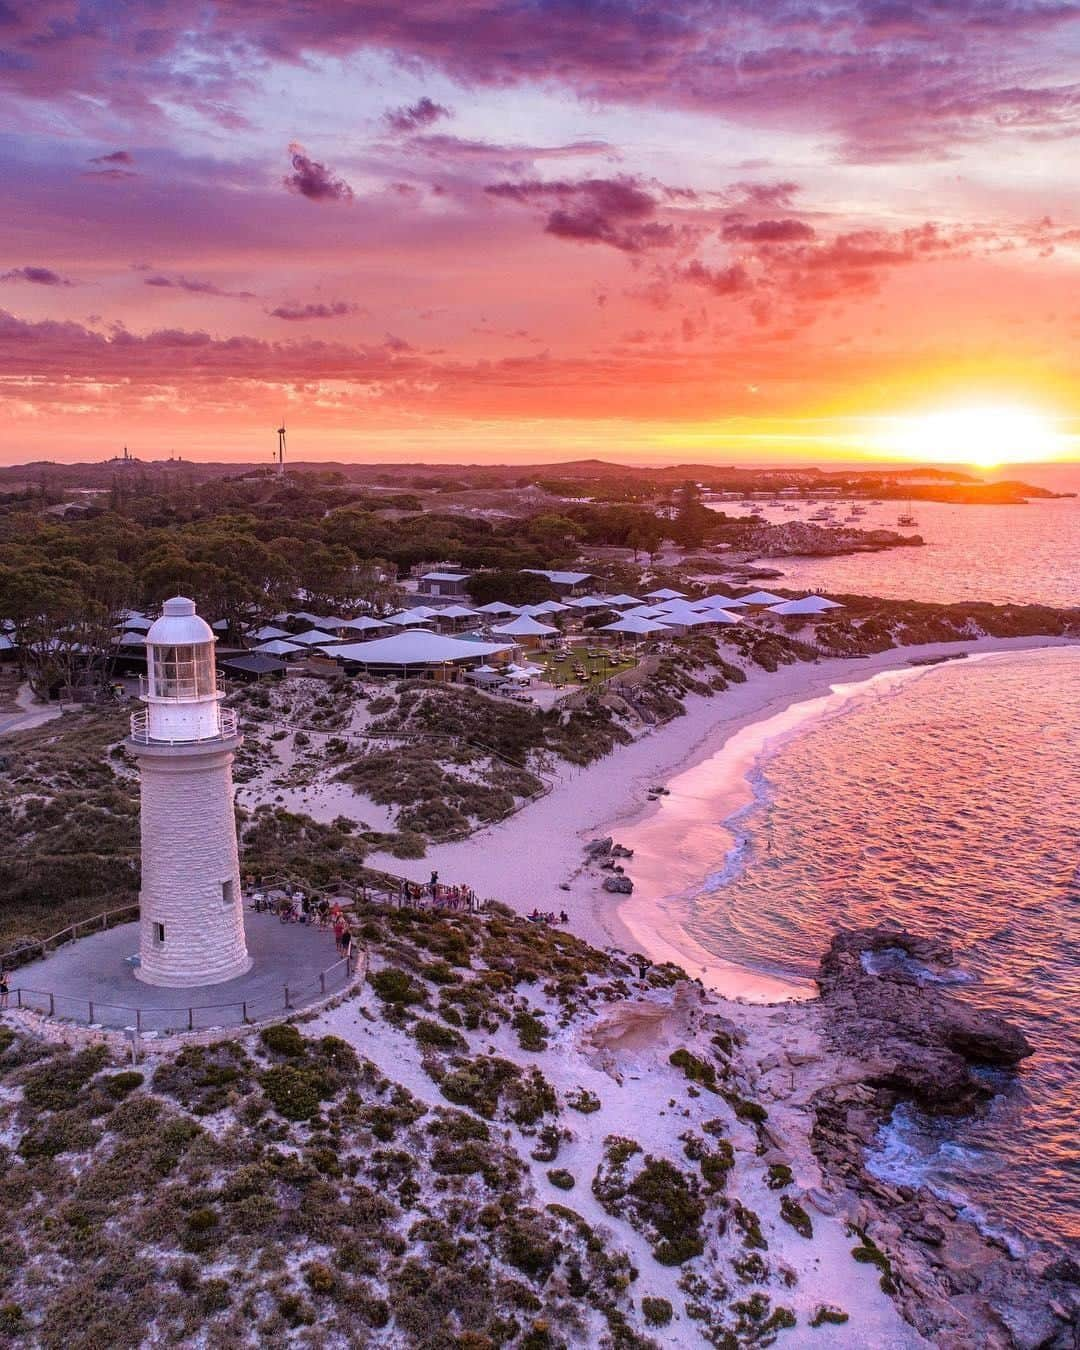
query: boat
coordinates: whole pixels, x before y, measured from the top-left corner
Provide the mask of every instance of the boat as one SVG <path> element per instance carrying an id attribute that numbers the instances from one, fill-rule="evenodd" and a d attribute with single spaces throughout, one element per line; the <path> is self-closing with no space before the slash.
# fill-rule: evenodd
<path id="1" fill-rule="evenodd" d="M 900 513 L 897 518 L 897 524 L 904 527 L 914 527 L 918 525 L 918 521 L 913 513 L 911 501 L 909 502 L 905 511 Z"/>

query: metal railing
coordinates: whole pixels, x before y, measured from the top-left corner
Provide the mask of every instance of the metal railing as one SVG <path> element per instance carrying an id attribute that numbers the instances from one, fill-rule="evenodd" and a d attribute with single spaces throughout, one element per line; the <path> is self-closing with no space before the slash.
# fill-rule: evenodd
<path id="1" fill-rule="evenodd" d="M 136 920 L 139 915 L 139 904 L 133 904 L 112 910 L 75 923 L 46 938 L 25 943 L 0 956 L 0 968 L 11 970 L 47 955 L 50 950 L 83 936 Z"/>
<path id="2" fill-rule="evenodd" d="M 11 989 L 6 1006 L 77 1023 L 159 1035 L 248 1025 L 287 1015 L 348 987 L 355 977 L 364 977 L 367 969 L 367 953 L 362 948 L 355 958 L 343 958 L 304 983 L 282 985 L 279 992 L 255 994 L 248 998 L 218 1004 L 182 1005 L 166 1008 L 140 1008 L 22 987 Z"/>
<path id="3" fill-rule="evenodd" d="M 172 738 L 164 738 L 150 735 L 148 710 L 144 709 L 131 713 L 131 738 L 140 744 L 159 743 L 164 744 L 189 743 L 192 738 L 183 738 L 182 743 Z M 236 736 L 238 728 L 238 717 L 235 710 L 219 706 L 217 713 L 217 731 L 210 737 L 194 738 L 198 740 L 226 739 Z"/>

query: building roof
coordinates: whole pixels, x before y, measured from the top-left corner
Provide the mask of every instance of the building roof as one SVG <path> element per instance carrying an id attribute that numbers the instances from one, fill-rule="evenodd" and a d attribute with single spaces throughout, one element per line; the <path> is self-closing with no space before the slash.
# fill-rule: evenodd
<path id="1" fill-rule="evenodd" d="M 656 601 L 661 600 L 686 599 L 685 593 L 669 588 L 661 588 L 645 594 L 647 599 Z"/>
<path id="2" fill-rule="evenodd" d="M 783 603 L 783 598 L 764 590 L 760 590 L 740 597 L 745 605 L 772 605 Z"/>
<path id="3" fill-rule="evenodd" d="M 713 608 L 731 609 L 745 606 L 745 601 L 734 597 L 729 597 L 716 593 L 691 602 L 692 606 L 696 609 Z"/>
<path id="4" fill-rule="evenodd" d="M 427 581 L 436 581 L 459 582 L 468 580 L 470 574 L 449 572 L 434 571 L 423 574 L 420 579 Z"/>
<path id="5" fill-rule="evenodd" d="M 303 646 L 284 639 L 271 639 L 257 646 L 254 651 L 275 657 L 289 656 L 305 650 Z"/>
<path id="6" fill-rule="evenodd" d="M 474 618 L 478 617 L 477 611 L 462 605 L 449 605 L 437 611 L 434 617 L 439 618 Z"/>
<path id="7" fill-rule="evenodd" d="M 480 614 L 501 615 L 516 613 L 520 612 L 519 607 L 513 606 L 500 601 L 495 600 L 478 607 L 476 612 Z"/>
<path id="8" fill-rule="evenodd" d="M 343 620 L 340 626 L 359 632 L 364 632 L 379 628 L 384 628 L 388 626 L 387 622 L 367 616 L 361 616 L 353 619 Z"/>
<path id="9" fill-rule="evenodd" d="M 470 641 L 419 630 L 410 630 L 390 636 L 359 643 L 336 645 L 331 653 L 334 658 L 361 664 L 398 666 L 431 665 L 482 658 L 500 652 L 512 650 L 514 644 Z"/>
<path id="10" fill-rule="evenodd" d="M 398 612 L 387 616 L 385 622 L 390 625 L 407 628 L 431 623 L 431 615 L 437 612 L 429 610 L 425 607 L 416 607 L 418 608 Z"/>
<path id="11" fill-rule="evenodd" d="M 318 629 L 312 629 L 302 633 L 290 636 L 288 640 L 293 643 L 302 646 L 319 646 L 329 643 L 333 643 L 337 640 L 335 635 Z"/>
<path id="12" fill-rule="evenodd" d="M 112 640 L 119 646 L 135 647 L 134 646 L 144 647 L 146 643 L 146 633 L 138 630 L 130 630 L 120 634 Z"/>
<path id="13" fill-rule="evenodd" d="M 641 636 L 667 631 L 667 625 L 641 616 L 625 615 L 623 617 L 609 624 L 602 626 L 599 631 L 631 634 Z"/>
<path id="14" fill-rule="evenodd" d="M 288 637 L 287 631 L 272 625 L 264 625 L 257 630 L 253 635 L 259 642 L 264 642 L 279 638 L 284 638 Z"/>
<path id="15" fill-rule="evenodd" d="M 526 573 L 545 577 L 550 581 L 556 584 L 573 586 L 578 585 L 591 578 L 593 574 L 574 572 L 530 568 L 521 570 Z"/>
<path id="16" fill-rule="evenodd" d="M 220 658 L 217 663 L 222 669 L 257 675 L 281 672 L 286 669 L 284 663 L 267 654 L 258 652 L 252 652 L 247 654 Z"/>
<path id="17" fill-rule="evenodd" d="M 607 597 L 606 601 L 609 606 L 617 608 L 621 608 L 625 606 L 636 606 L 641 605 L 642 601 L 625 593 L 621 593 L 616 595 Z"/>
<path id="18" fill-rule="evenodd" d="M 595 596 L 588 595 L 572 599 L 568 602 L 569 606 L 575 607 L 581 609 L 606 609 L 611 607 L 610 602 L 605 599 Z"/>
<path id="19" fill-rule="evenodd" d="M 492 628 L 493 632 L 508 636 L 543 636 L 557 633 L 558 629 L 553 626 L 543 623 L 528 615 L 522 615 L 508 623 Z"/>
<path id="20" fill-rule="evenodd" d="M 769 607 L 769 612 L 783 616 L 813 615 L 844 607 L 839 603 L 818 595 L 808 595 L 801 598 L 787 601 Z"/>

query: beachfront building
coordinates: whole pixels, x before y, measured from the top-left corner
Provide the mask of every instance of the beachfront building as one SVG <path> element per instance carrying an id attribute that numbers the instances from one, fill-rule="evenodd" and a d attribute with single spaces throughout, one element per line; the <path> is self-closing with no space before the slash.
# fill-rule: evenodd
<path id="1" fill-rule="evenodd" d="M 442 635 L 419 629 L 413 629 L 364 642 L 338 645 L 329 649 L 325 655 L 341 665 L 348 674 L 364 673 L 369 675 L 408 678 L 427 678 L 448 681 L 460 679 L 465 673 L 485 663 L 497 666 L 510 662 L 517 649 L 517 644 L 511 641 L 490 642 Z"/>
<path id="2" fill-rule="evenodd" d="M 170 987 L 198 986 L 231 980 L 251 968 L 244 931 L 233 798 L 232 761 L 241 741 L 234 712 L 222 709 L 215 675 L 215 636 L 188 598 L 176 597 L 165 602 L 162 614 L 146 635 L 148 673 L 143 710 L 133 715 L 127 747 L 139 763 L 141 790 L 141 869 L 139 978 L 148 984 Z"/>
<path id="3" fill-rule="evenodd" d="M 470 574 L 456 571 L 430 571 L 420 577 L 417 586 L 417 592 L 421 595 L 432 597 L 448 597 L 456 599 L 467 597 Z"/>
<path id="4" fill-rule="evenodd" d="M 492 633 L 502 637 L 511 639 L 517 644 L 523 647 L 538 647 L 560 634 L 558 628 L 544 623 L 529 615 L 522 615 L 507 623 L 493 628 Z"/>
<path id="5" fill-rule="evenodd" d="M 813 594 L 804 597 L 782 602 L 768 607 L 767 612 L 783 617 L 815 617 L 843 607 L 840 603 L 819 595 Z"/>
<path id="6" fill-rule="evenodd" d="M 580 594 L 586 583 L 593 579 L 593 574 L 576 572 L 532 568 L 520 569 L 527 574 L 537 575 L 546 578 L 561 595 L 573 595 Z"/>

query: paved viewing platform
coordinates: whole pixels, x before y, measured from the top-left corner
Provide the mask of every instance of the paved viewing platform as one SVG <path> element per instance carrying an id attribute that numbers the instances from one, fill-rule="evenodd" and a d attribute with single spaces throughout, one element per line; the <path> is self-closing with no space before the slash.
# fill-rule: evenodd
<path id="1" fill-rule="evenodd" d="M 235 979 L 212 985 L 166 989 L 141 982 L 135 974 L 140 932 L 137 922 L 125 924 L 70 941 L 41 959 L 11 971 L 9 1008 L 20 1006 L 84 1024 L 137 1029 L 144 1034 L 203 1029 L 260 1020 L 290 1012 L 347 986 L 350 977 L 346 962 L 338 959 L 332 930 L 296 923 L 282 923 L 274 913 L 244 912 L 247 949 L 253 960 L 251 970 Z"/>

